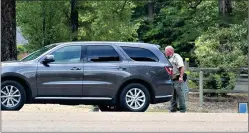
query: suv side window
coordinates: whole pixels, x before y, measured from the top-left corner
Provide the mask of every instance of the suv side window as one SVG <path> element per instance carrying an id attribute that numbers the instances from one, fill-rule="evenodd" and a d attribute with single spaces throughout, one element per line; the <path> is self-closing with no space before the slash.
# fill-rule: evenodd
<path id="1" fill-rule="evenodd" d="M 107 45 L 95 45 L 91 46 L 87 46 L 87 61 L 90 62 L 116 62 L 121 60 L 119 55 L 115 49 L 111 46 Z"/>
<path id="2" fill-rule="evenodd" d="M 147 49 L 135 47 L 121 46 L 122 49 L 126 52 L 129 57 L 135 61 L 145 61 L 154 62 L 158 62 L 159 60 L 156 55 L 149 50 Z"/>
<path id="3" fill-rule="evenodd" d="M 54 57 L 55 61 L 52 63 L 76 63 L 80 62 L 81 58 L 81 46 L 67 46 L 63 47 L 57 50 L 50 54 L 53 55 L 54 55 Z"/>

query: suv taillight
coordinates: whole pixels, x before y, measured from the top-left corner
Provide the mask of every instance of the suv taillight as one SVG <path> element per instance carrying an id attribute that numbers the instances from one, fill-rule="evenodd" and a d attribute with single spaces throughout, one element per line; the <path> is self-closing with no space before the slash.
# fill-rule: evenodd
<path id="1" fill-rule="evenodd" d="M 173 68 L 168 66 L 165 66 L 165 69 L 170 76 L 174 75 L 173 74 Z"/>

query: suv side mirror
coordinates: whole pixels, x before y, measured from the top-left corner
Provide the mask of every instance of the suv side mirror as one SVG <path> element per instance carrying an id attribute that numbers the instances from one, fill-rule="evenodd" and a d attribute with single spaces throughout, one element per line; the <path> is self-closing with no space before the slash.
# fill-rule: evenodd
<path id="1" fill-rule="evenodd" d="M 52 62 L 56 61 L 54 59 L 54 55 L 46 55 L 43 61 L 42 62 L 46 64 Z"/>

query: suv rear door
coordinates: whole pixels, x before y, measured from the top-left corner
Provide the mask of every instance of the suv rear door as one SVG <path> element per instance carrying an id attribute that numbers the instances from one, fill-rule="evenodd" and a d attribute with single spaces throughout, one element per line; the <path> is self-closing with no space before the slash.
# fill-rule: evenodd
<path id="1" fill-rule="evenodd" d="M 129 64 L 128 63 L 124 58 L 115 45 L 97 45 L 99 44 L 94 45 L 90 44 L 92 45 L 86 45 L 85 48 L 85 56 L 86 54 L 84 61 L 84 73 L 83 92 L 83 96 L 100 97 L 109 99 L 110 97 L 114 97 L 116 93 L 117 85 L 119 85 L 125 77 L 129 76 L 129 73 L 126 72 L 126 68 Z"/>

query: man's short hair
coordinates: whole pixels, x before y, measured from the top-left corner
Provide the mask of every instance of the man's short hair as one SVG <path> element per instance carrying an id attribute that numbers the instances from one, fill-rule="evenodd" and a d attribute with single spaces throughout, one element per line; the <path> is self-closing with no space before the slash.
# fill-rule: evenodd
<path id="1" fill-rule="evenodd" d="M 165 51 L 167 51 L 173 54 L 174 52 L 174 48 L 171 46 L 167 46 L 166 48 L 165 46 Z"/>
<path id="2" fill-rule="evenodd" d="M 165 49 L 173 49 L 174 51 L 174 48 L 173 47 L 169 45 L 170 46 L 166 46 Z"/>

